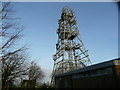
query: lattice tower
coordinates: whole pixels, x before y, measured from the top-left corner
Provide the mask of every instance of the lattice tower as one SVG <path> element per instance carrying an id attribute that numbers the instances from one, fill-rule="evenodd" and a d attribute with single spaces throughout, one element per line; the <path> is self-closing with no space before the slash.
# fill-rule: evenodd
<path id="1" fill-rule="evenodd" d="M 62 10 L 61 18 L 60 18 L 58 22 L 59 26 L 57 30 L 58 38 L 58 40 L 56 46 L 56 54 L 53 56 L 54 64 L 52 75 L 51 84 L 54 85 L 54 76 L 57 75 L 61 74 L 74 70 L 86 67 L 92 64 L 91 63 L 88 53 L 88 50 L 86 50 L 82 41 L 80 34 L 80 30 L 78 30 L 76 18 L 72 9 L 67 6 L 65 6 Z"/>

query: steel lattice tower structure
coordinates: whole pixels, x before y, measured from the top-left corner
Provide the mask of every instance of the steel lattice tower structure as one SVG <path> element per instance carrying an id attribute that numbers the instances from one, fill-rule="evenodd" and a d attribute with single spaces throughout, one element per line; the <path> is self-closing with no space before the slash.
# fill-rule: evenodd
<path id="1" fill-rule="evenodd" d="M 62 10 L 61 18 L 60 18 L 58 22 L 59 26 L 57 30 L 58 38 L 58 40 L 56 46 L 56 54 L 53 56 L 54 64 L 52 75 L 51 84 L 54 85 L 54 76 L 56 75 L 63 74 L 63 73 L 78 69 L 86 67 L 92 64 L 91 63 L 91 62 L 89 58 L 88 52 L 89 51 L 85 49 L 84 45 L 80 36 L 80 33 L 78 29 L 77 24 L 76 18 L 72 9 L 67 6 L 65 6 Z"/>

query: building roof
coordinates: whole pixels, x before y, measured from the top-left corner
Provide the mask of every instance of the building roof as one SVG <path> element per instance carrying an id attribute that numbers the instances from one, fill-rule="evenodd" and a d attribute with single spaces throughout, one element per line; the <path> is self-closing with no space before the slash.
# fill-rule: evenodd
<path id="1" fill-rule="evenodd" d="M 120 65 L 120 58 L 115 58 L 117 59 L 114 59 L 100 63 L 89 66 L 81 69 L 79 69 L 65 73 L 63 74 L 57 75 L 54 77 L 58 77 L 68 75 L 82 72 L 96 70 L 102 68 L 110 67 L 116 65 Z"/>

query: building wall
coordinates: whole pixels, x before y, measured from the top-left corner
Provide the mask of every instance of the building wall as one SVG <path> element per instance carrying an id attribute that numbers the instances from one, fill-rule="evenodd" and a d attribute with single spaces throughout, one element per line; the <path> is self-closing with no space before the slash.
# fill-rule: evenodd
<path id="1" fill-rule="evenodd" d="M 96 76 L 90 77 L 86 77 L 75 79 L 73 79 L 73 88 L 106 88 L 110 87 L 108 88 L 116 87 L 115 82 L 115 81 L 112 75 L 104 75 L 100 76 Z"/>
<path id="2" fill-rule="evenodd" d="M 115 74 L 116 77 L 115 77 L 117 84 L 117 85 L 120 89 L 120 65 L 116 66 L 114 66 L 114 70 Z"/>
<path id="3" fill-rule="evenodd" d="M 55 88 L 114 88 L 119 87 L 120 89 L 120 65 L 116 65 L 118 66 L 113 66 L 109 67 L 101 68 L 94 70 L 88 71 L 77 73 L 67 75 L 61 76 L 56 78 L 56 81 L 59 83 L 56 83 L 57 87 Z"/>

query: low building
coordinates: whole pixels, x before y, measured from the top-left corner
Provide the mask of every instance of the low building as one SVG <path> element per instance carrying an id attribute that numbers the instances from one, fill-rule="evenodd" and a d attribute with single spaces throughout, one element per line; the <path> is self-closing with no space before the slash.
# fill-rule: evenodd
<path id="1" fill-rule="evenodd" d="M 118 59 L 115 59 L 108 61 L 97 64 L 90 66 L 89 66 L 85 68 L 76 70 L 62 74 L 55 76 L 55 87 L 58 88 L 120 88 L 120 58 L 116 58 Z"/>

